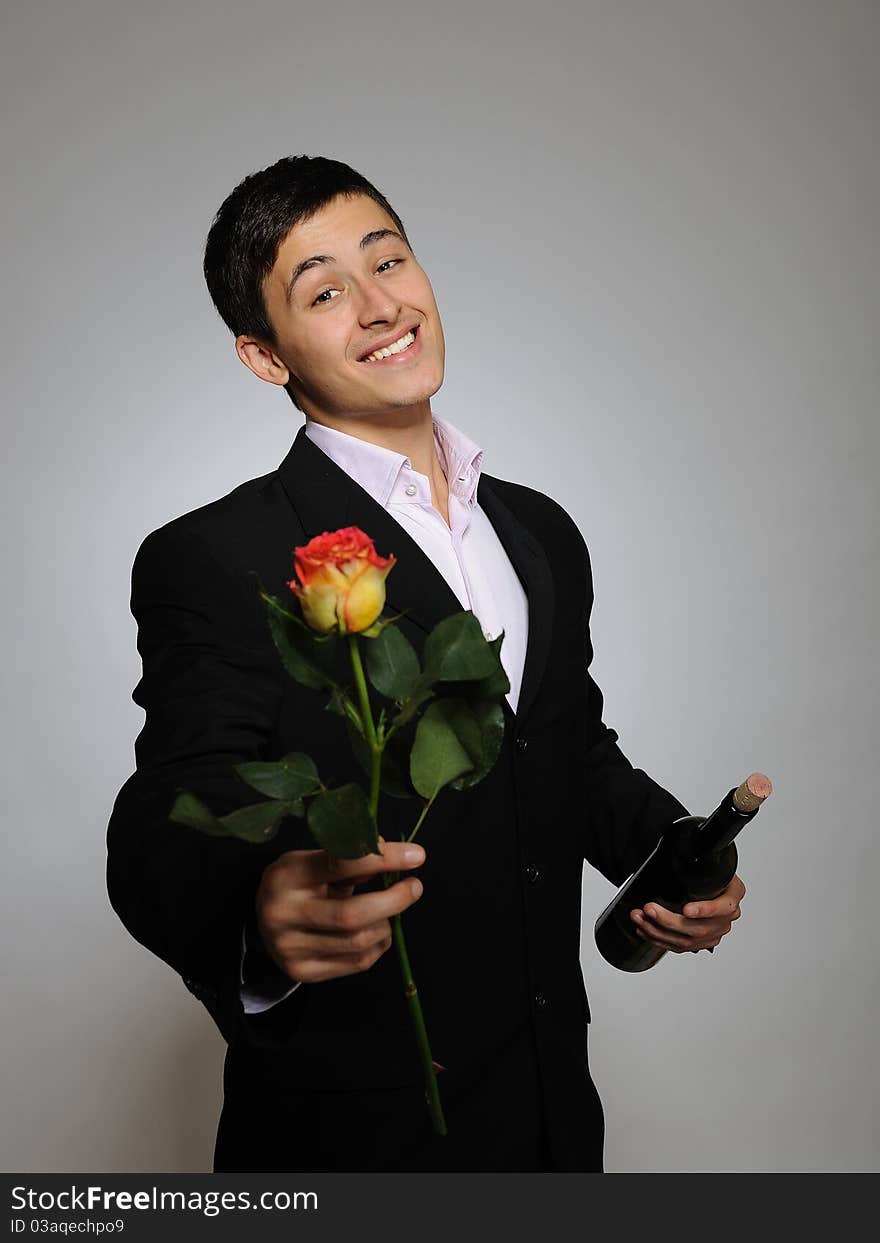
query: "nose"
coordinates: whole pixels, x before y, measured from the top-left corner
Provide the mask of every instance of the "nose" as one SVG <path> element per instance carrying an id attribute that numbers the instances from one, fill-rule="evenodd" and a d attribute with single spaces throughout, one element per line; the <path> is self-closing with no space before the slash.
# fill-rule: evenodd
<path id="1" fill-rule="evenodd" d="M 360 285 L 359 292 L 358 317 L 362 327 L 368 327 L 373 324 L 382 322 L 393 323 L 398 320 L 401 308 L 400 302 L 387 287 L 382 285 L 379 281 L 370 279 Z"/>

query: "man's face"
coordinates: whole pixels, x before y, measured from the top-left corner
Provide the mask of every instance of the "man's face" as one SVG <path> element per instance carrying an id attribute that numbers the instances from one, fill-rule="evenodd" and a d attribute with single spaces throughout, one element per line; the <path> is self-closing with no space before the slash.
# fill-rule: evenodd
<path id="1" fill-rule="evenodd" d="M 279 342 L 270 350 L 279 366 L 272 376 L 263 358 L 263 377 L 284 385 L 289 378 L 306 414 L 374 414 L 424 404 L 443 384 L 445 345 L 439 313 L 428 278 L 385 211 L 367 195 L 352 198 L 338 197 L 308 220 L 296 226 L 282 242 L 275 263 L 264 284 L 266 310 Z M 413 329 L 416 337 L 406 349 L 379 360 L 365 361 L 368 354 L 405 336 Z M 246 361 L 256 372 L 252 355 Z"/>

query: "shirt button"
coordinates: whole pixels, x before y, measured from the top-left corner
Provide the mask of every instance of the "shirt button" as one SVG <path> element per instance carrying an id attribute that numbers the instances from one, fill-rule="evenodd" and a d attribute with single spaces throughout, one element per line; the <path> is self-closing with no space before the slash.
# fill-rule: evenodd
<path id="1" fill-rule="evenodd" d="M 540 870 L 535 864 L 529 864 L 526 869 L 526 875 L 529 882 L 533 884 L 537 882 L 540 877 Z"/>
<path id="2" fill-rule="evenodd" d="M 538 992 L 534 996 L 534 1003 L 537 1008 L 544 1008 L 548 1004 L 545 996 L 542 993 Z"/>
<path id="3" fill-rule="evenodd" d="M 417 490 L 416 485 L 412 484 L 406 485 L 405 491 L 407 495 L 411 496 L 415 495 Z"/>
<path id="4" fill-rule="evenodd" d="M 459 475 L 458 477 L 458 481 L 463 482 L 467 481 L 466 480 L 466 476 L 464 475 Z"/>
<path id="5" fill-rule="evenodd" d="M 528 741 L 526 737 L 521 735 L 517 737 L 516 742 L 517 749 L 521 752 L 523 752 L 527 749 Z"/>

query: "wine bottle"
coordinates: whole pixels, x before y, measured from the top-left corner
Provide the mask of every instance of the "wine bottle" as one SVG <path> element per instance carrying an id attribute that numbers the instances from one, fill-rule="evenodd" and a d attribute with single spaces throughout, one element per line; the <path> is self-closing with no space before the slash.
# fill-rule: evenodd
<path id="1" fill-rule="evenodd" d="M 668 951 L 639 937 L 629 912 L 653 902 L 679 914 L 688 902 L 717 897 L 729 884 L 736 872 L 738 853 L 733 839 L 755 815 L 772 790 L 770 780 L 762 773 L 753 773 L 738 787 L 729 792 L 709 817 L 685 816 L 674 821 L 642 864 L 622 885 L 595 923 L 595 939 L 599 951 L 611 965 L 630 972 L 647 970 L 655 965 Z"/>

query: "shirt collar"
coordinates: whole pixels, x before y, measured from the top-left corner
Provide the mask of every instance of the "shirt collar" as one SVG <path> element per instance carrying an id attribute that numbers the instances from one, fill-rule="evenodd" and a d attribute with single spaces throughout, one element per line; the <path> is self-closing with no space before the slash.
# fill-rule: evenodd
<path id="1" fill-rule="evenodd" d="M 329 457 L 384 508 L 393 503 L 430 503 L 430 489 L 425 476 L 414 471 L 407 456 L 320 423 L 306 416 L 305 434 Z M 432 414 L 434 441 L 450 490 L 468 507 L 475 505 L 484 450 L 452 423 Z"/>

